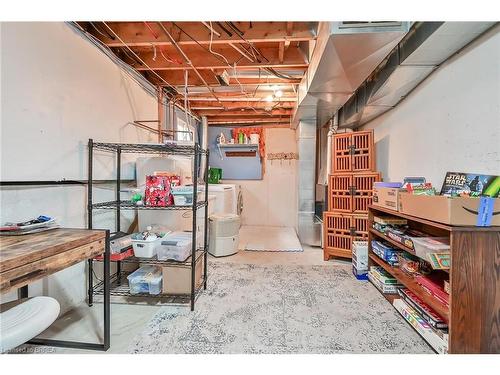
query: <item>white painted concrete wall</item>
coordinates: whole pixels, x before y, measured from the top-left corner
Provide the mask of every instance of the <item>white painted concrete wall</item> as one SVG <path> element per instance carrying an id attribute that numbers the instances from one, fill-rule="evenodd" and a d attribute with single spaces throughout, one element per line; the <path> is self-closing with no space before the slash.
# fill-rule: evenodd
<path id="1" fill-rule="evenodd" d="M 365 129 L 374 128 L 375 132 L 377 169 L 381 171 L 385 181 L 401 181 L 404 176 L 424 176 L 440 190 L 446 171 L 461 171 L 500 175 L 500 26 L 496 28 L 478 39 L 460 53 L 446 62 L 429 77 L 395 108 L 365 125 Z"/>
<path id="2" fill-rule="evenodd" d="M 139 119 L 155 119 L 157 115 L 156 99 L 148 94 L 95 47 L 76 34 L 65 23 L 1 23 L 1 180 L 26 180 L 83 179 L 87 178 L 87 154 L 86 145 L 89 137 L 99 141 L 130 142 L 156 142 L 155 136 L 132 126 L 127 122 Z M 69 187 L 56 187 L 4 188 L 0 190 L 1 208 L 0 221 L 20 221 L 42 214 L 53 216 L 65 227 L 86 227 L 86 188 L 77 186 Z M 85 264 L 81 263 L 30 286 L 30 294 L 43 294 L 53 296 L 61 303 L 63 310 L 85 299 Z M 113 157 L 104 153 L 94 160 L 95 178 L 101 179 L 113 178 L 115 171 Z M 114 229 L 114 213 L 99 212 L 94 217 L 94 227 Z M 114 200 L 114 193 L 110 185 L 107 189 L 94 189 L 95 200 Z M 123 169 L 123 178 L 134 178 L 134 158 L 125 158 Z M 125 213 L 123 226 L 125 230 L 132 217 L 132 213 Z M 2 296 L 2 301 L 13 298 L 14 293 Z"/>
<path id="3" fill-rule="evenodd" d="M 264 176 L 262 180 L 224 180 L 223 183 L 230 183 L 239 184 L 242 189 L 244 207 L 242 215 L 242 225 L 297 227 L 297 188 L 296 177 L 298 161 L 283 161 L 275 160 L 271 161 L 266 158 Z M 297 148 L 295 136 L 295 130 L 283 128 L 269 128 L 265 130 L 266 144 L 266 153 L 287 152 L 297 152 Z"/>

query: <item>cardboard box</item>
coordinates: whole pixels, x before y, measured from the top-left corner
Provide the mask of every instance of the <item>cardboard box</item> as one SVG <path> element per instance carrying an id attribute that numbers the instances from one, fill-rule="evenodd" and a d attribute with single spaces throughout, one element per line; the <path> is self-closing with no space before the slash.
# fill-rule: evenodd
<path id="1" fill-rule="evenodd" d="M 399 203 L 399 194 L 400 188 L 384 187 L 379 187 L 373 186 L 373 205 L 382 207 L 396 211 L 398 211 Z"/>
<path id="2" fill-rule="evenodd" d="M 162 267 L 163 279 L 163 286 L 162 293 L 167 294 L 182 295 L 191 293 L 191 268 L 188 267 L 173 266 L 166 266 Z M 200 256 L 196 262 L 195 271 L 195 284 L 197 289 L 201 284 L 202 280 L 204 257 Z"/>
<path id="3" fill-rule="evenodd" d="M 480 199 L 478 198 L 460 197 L 452 198 L 444 196 L 433 196 L 417 195 L 401 192 L 399 194 L 399 211 L 406 214 L 449 225 L 466 226 L 476 226 Z M 500 214 L 493 214 L 491 224 L 491 226 L 500 226 Z M 493 213 L 500 212 L 500 199 L 496 198 L 493 208 Z"/>

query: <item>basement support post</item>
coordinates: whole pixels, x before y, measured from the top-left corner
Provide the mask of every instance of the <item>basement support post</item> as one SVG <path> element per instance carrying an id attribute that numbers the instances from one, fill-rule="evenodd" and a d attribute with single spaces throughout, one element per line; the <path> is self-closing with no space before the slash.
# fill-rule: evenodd
<path id="1" fill-rule="evenodd" d="M 158 141 L 159 143 L 163 143 L 163 138 L 162 133 L 165 129 L 165 113 L 164 94 L 163 89 L 160 85 L 158 88 L 158 94 L 157 98 L 158 102 Z"/>
<path id="2" fill-rule="evenodd" d="M 206 116 L 202 116 L 201 121 L 201 126 L 200 130 L 201 136 L 201 146 L 204 150 L 208 149 L 208 121 Z M 202 157 L 201 162 L 201 166 L 200 170 L 205 172 L 205 166 L 207 162 L 207 158 L 206 157 Z M 208 176 L 205 177 L 208 178 Z"/>
<path id="3" fill-rule="evenodd" d="M 327 184 L 328 182 L 328 177 L 331 172 L 332 164 L 332 141 L 333 135 L 337 132 L 338 126 L 338 113 L 337 113 L 330 119 L 329 126 L 327 145 Z"/>

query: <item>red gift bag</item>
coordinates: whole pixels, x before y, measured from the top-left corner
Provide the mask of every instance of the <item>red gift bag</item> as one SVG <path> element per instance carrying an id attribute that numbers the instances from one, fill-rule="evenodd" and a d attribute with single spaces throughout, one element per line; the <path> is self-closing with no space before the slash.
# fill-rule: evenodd
<path id="1" fill-rule="evenodd" d="M 150 206 L 164 207 L 173 204 L 173 198 L 171 192 L 170 177 L 166 176 L 146 176 L 145 204 L 145 205 Z"/>

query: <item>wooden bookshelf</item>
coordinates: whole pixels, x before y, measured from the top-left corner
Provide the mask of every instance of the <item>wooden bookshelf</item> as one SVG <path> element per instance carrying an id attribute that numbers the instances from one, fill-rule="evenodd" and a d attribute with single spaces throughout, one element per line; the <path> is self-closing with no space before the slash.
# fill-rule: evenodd
<path id="1" fill-rule="evenodd" d="M 382 267 L 389 273 L 393 276 L 402 284 L 409 289 L 414 293 L 423 301 L 432 308 L 447 322 L 449 321 L 449 311 L 448 307 L 443 304 L 425 291 L 412 277 L 406 274 L 398 268 L 390 266 L 390 265 L 376 255 L 371 252 L 369 256 L 373 262 Z"/>
<path id="2" fill-rule="evenodd" d="M 413 292 L 447 321 L 449 328 L 448 353 L 500 353 L 500 227 L 451 226 L 412 216 L 373 205 L 369 208 L 368 221 L 369 253 L 370 265 L 377 265 L 382 267 L 402 284 Z M 450 237 L 451 267 L 448 271 L 450 280 L 450 304 L 449 308 L 429 294 L 409 275 L 379 258 L 372 250 L 371 243 L 372 239 L 383 240 L 402 250 L 414 254 L 414 250 L 373 229 L 373 219 L 374 215 L 389 215 L 407 219 L 410 227 L 419 230 L 432 236 L 446 236 Z M 383 295 L 391 304 L 398 295 Z"/>

